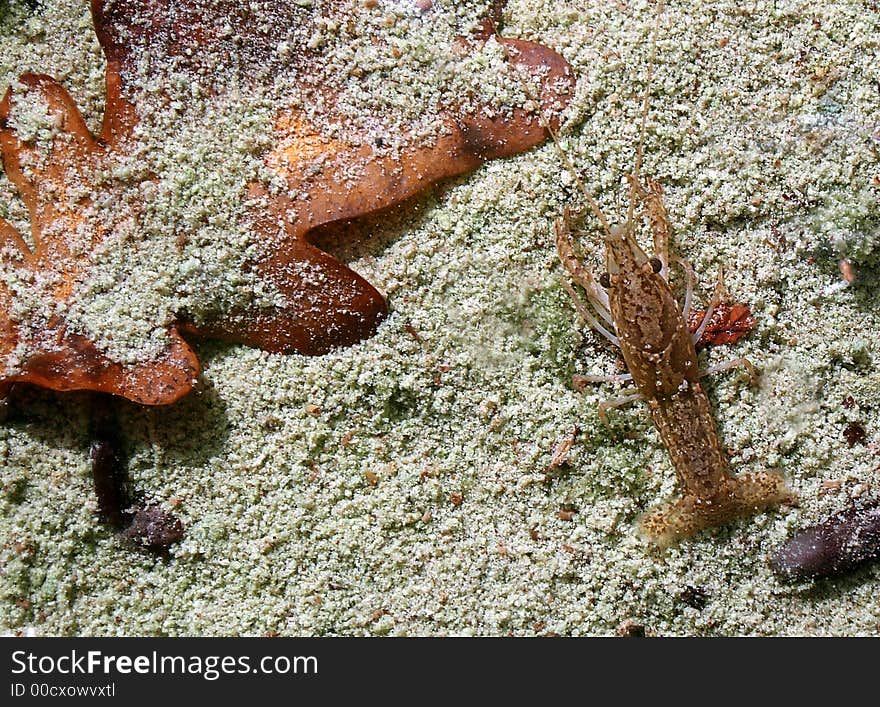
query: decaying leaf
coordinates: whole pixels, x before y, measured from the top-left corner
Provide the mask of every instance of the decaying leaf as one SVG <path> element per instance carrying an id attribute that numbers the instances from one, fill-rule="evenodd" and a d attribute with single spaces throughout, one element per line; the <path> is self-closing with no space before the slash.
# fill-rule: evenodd
<path id="1" fill-rule="evenodd" d="M 802 581 L 844 574 L 880 556 L 880 501 L 874 497 L 854 502 L 851 506 L 819 523 L 799 531 L 771 556 L 769 563 L 772 569 L 785 581 Z"/>
<path id="2" fill-rule="evenodd" d="M 747 304 L 729 304 L 722 302 L 715 309 L 708 324 L 696 344 L 697 348 L 707 346 L 734 343 L 751 331 L 757 324 Z M 688 325 L 692 333 L 696 332 L 702 322 L 706 310 L 697 310 L 691 309 L 688 318 Z"/>
<path id="3" fill-rule="evenodd" d="M 551 473 L 567 463 L 570 451 L 574 445 L 580 430 L 577 426 L 574 426 L 571 431 L 554 445 L 550 461 L 547 468 L 547 474 Z"/>
<path id="4" fill-rule="evenodd" d="M 0 389 L 18 380 L 58 390 L 89 389 L 116 394 L 144 404 L 168 404 L 191 390 L 200 363 L 180 331 L 281 351 L 316 355 L 370 337 L 386 313 L 385 299 L 371 284 L 308 240 L 316 227 L 379 211 L 410 198 L 437 181 L 470 171 L 485 161 L 522 151 L 545 140 L 538 110 L 554 125 L 572 90 L 570 70 L 558 53 L 532 42 L 496 37 L 491 19 L 453 39 L 445 56 L 427 42 L 410 58 L 402 38 L 416 31 L 428 36 L 456 13 L 435 3 L 331 1 L 299 4 L 282 0 L 153 2 L 149 0 L 92 0 L 93 22 L 107 61 L 107 98 L 102 130 L 93 138 L 68 92 L 49 76 L 27 75 L 8 91 L 0 107 L 0 145 L 5 171 L 21 195 L 31 217 L 30 239 L 0 219 Z M 145 346 L 123 357 L 110 352 L 122 332 L 101 331 L 81 312 L 96 293 L 106 295 L 118 283 L 96 281 L 96 267 L 124 247 L 136 258 L 162 237 L 188 255 L 187 266 L 168 273 L 160 262 L 150 269 L 164 298 Z M 512 86 L 535 83 L 540 99 L 534 106 L 480 94 L 480 82 L 456 84 L 469 70 L 474 77 L 492 60 L 510 68 Z M 266 128 L 238 141 L 223 110 L 240 103 L 254 108 L 235 119 L 264 121 Z M 429 81 L 406 81 L 409 99 L 394 92 L 398 61 L 415 61 Z M 234 158 L 250 170 L 243 179 L 223 166 Z M 171 180 L 168 154 L 186 163 Z M 198 180 L 221 185 L 214 191 L 192 185 Z M 455 90 L 439 90 L 438 72 Z M 188 199 L 189 211 L 175 211 L 172 205 Z M 206 263 L 208 246 L 221 255 Z M 220 144 L 219 155 L 200 148 Z"/>

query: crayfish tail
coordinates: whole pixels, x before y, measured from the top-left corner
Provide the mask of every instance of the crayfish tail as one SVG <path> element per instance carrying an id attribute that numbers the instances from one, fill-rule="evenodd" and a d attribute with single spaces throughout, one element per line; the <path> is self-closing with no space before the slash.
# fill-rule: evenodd
<path id="1" fill-rule="evenodd" d="M 639 523 L 640 534 L 646 542 L 659 548 L 664 549 L 703 530 L 724 525 L 734 520 L 750 516 L 783 503 L 795 502 L 795 495 L 788 488 L 781 475 L 771 472 L 753 472 L 730 478 L 720 491 L 711 497 L 703 498 L 693 495 L 686 495 L 676 501 L 659 505 L 644 514 Z"/>

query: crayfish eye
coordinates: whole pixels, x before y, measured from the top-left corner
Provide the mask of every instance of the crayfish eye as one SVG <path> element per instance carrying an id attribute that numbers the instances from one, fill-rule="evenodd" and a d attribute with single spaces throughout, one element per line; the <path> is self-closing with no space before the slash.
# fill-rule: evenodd
<path id="1" fill-rule="evenodd" d="M 602 287 L 606 289 L 610 287 L 610 277 L 608 272 L 603 272 L 599 278 L 599 282 Z"/>
<path id="2" fill-rule="evenodd" d="M 654 273 L 659 273 L 662 269 L 663 265 L 661 260 L 656 257 L 652 257 L 649 261 Z"/>

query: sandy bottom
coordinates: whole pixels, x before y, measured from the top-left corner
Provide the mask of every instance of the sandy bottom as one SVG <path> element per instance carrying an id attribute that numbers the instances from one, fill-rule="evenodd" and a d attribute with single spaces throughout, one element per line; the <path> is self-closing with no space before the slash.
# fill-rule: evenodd
<path id="1" fill-rule="evenodd" d="M 128 549 L 97 521 L 88 461 L 88 398 L 29 390 L 0 428 L 0 629 L 42 635 L 458 635 L 610 635 L 628 618 L 656 635 L 875 635 L 880 632 L 880 564 L 843 578 L 791 587 L 776 580 L 765 560 L 794 530 L 847 506 L 853 497 L 879 492 L 880 382 L 876 276 L 878 149 L 880 16 L 861 2 L 716 2 L 670 4 L 661 17 L 643 171 L 662 182 L 674 227 L 674 250 L 695 265 L 704 302 L 722 264 L 731 298 L 751 305 L 758 326 L 748 338 L 704 353 L 707 365 L 746 355 L 763 371 L 754 388 L 738 372 L 719 375 L 708 384 L 720 431 L 735 471 L 774 469 L 785 475 L 801 502 L 701 535 L 661 554 L 644 546 L 634 528 L 640 513 L 677 493 L 670 461 L 642 406 L 612 412 L 610 428 L 598 423 L 597 402 L 620 394 L 611 383 L 580 394 L 571 388 L 572 373 L 614 373 L 617 354 L 579 324 L 564 288 L 551 231 L 565 204 L 584 207 L 552 144 L 484 167 L 468 177 L 445 184 L 388 215 L 359 223 L 333 252 L 385 292 L 393 313 L 374 338 L 319 359 L 196 342 L 205 369 L 195 393 L 167 410 L 117 403 L 136 486 L 184 520 L 187 536 L 164 558 Z M 626 210 L 621 176 L 632 170 L 655 11 L 653 4 L 511 0 L 504 33 L 543 42 L 565 55 L 579 80 L 562 143 L 609 215 Z M 17 4 L 0 19 L 0 85 L 29 68 L 64 81 L 95 126 L 101 114 L 102 59 L 90 32 L 86 2 L 58 1 L 30 20 Z M 566 465 L 547 475 L 554 447 L 579 428 Z M 0 184 L 0 216 L 16 216 L 15 198 L 6 179 Z M 865 427 L 866 440 L 850 446 L 842 431 L 853 421 Z M 856 281 L 845 287 L 838 267 L 842 256 L 852 259 Z"/>

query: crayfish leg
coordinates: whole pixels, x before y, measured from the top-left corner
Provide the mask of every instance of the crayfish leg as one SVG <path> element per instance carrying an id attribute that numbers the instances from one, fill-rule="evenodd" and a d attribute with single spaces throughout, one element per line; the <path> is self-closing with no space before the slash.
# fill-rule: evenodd
<path id="1" fill-rule="evenodd" d="M 588 324 L 591 328 L 599 333 L 609 340 L 612 344 L 618 347 L 620 346 L 620 339 L 601 323 L 592 313 L 586 303 L 583 302 L 574 289 L 567 281 L 563 280 L 563 285 L 573 301 L 576 310 L 584 323 Z M 604 317 L 605 313 L 593 302 L 594 306 Z M 610 313 L 607 316 L 610 324 Z"/>
<path id="2" fill-rule="evenodd" d="M 692 339 L 694 343 L 698 342 L 704 331 L 710 322 L 716 308 L 720 303 L 725 293 L 725 288 L 723 272 L 723 267 L 719 267 L 718 278 L 710 301 L 699 326 L 692 334 Z"/>
<path id="3" fill-rule="evenodd" d="M 601 421 L 605 426 L 609 426 L 607 415 L 607 410 L 618 408 L 633 402 L 644 400 L 644 395 L 631 389 L 624 392 L 629 394 L 603 402 L 598 405 L 598 414 Z"/>
<path id="4" fill-rule="evenodd" d="M 556 244 L 561 263 L 574 281 L 584 289 L 590 301 L 597 309 L 605 320 L 610 323 L 609 301 L 607 292 L 600 286 L 590 271 L 581 261 L 576 254 L 571 229 L 571 214 L 570 209 L 566 207 L 562 218 L 555 222 Z"/>
<path id="5" fill-rule="evenodd" d="M 749 376 L 750 384 L 754 384 L 760 375 L 758 370 L 747 358 L 736 358 L 723 363 L 717 364 L 710 367 L 705 370 L 700 372 L 700 377 L 740 367 L 746 368 Z"/>

